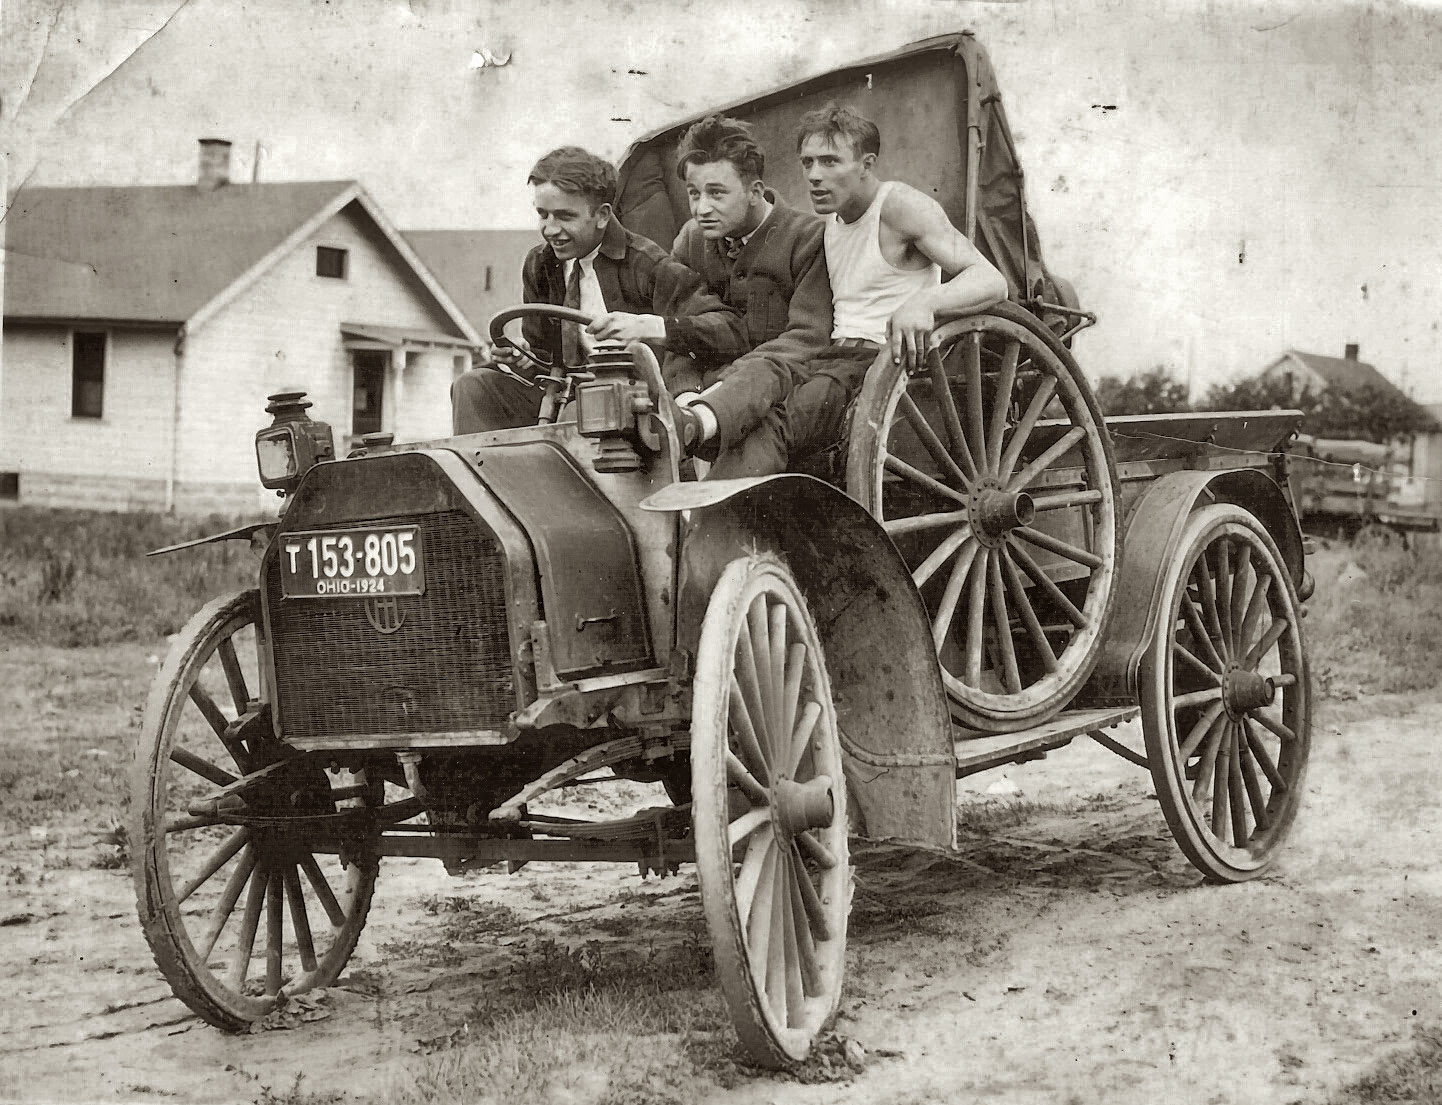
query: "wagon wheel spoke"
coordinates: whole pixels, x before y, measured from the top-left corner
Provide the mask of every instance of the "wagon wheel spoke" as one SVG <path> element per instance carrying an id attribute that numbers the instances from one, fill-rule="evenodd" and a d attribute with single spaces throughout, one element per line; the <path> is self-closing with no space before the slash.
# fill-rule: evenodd
<path id="1" fill-rule="evenodd" d="M 757 728 L 757 735 L 768 754 L 768 762 L 774 762 L 778 753 L 776 728 L 778 719 L 778 693 L 772 679 L 769 615 L 764 596 L 758 596 L 749 606 L 747 612 L 748 633 L 742 633 L 741 638 L 744 642 L 742 664 L 749 664 L 748 673 L 754 675 L 759 694 L 759 711 L 752 714 L 752 719 Z"/>
<path id="2" fill-rule="evenodd" d="M 981 336 L 978 332 L 964 336 L 959 342 L 962 354 L 962 365 L 965 376 L 964 383 L 967 424 L 967 438 L 979 471 L 986 471 L 990 467 L 987 452 L 988 439 L 985 430 L 982 407 Z"/>
<path id="3" fill-rule="evenodd" d="M 770 811 L 766 806 L 749 811 L 730 823 L 728 830 L 728 839 L 733 849 L 752 834 L 763 827 L 769 825 L 772 816 Z"/>
<path id="4" fill-rule="evenodd" d="M 1273 582 L 1271 575 L 1259 575 L 1242 619 L 1238 639 L 1239 649 L 1249 650 L 1262 616 L 1269 610 L 1268 598 Z"/>
<path id="5" fill-rule="evenodd" d="M 909 394 L 903 393 L 899 401 L 898 408 L 942 474 L 954 480 L 969 493 L 977 475 L 969 452 L 961 453 L 954 457 Z"/>
<path id="6" fill-rule="evenodd" d="M 1255 670 L 1260 662 L 1290 627 L 1289 622 L 1284 619 L 1278 618 L 1273 620 L 1267 631 L 1251 648 L 1246 654 L 1242 661 L 1242 667 L 1248 670 Z"/>
<path id="7" fill-rule="evenodd" d="M 1222 716 L 1223 708 L 1221 702 L 1216 702 L 1205 711 L 1195 724 L 1179 748 L 1178 757 L 1180 763 L 1185 764 L 1196 752 L 1203 740 L 1208 739 L 1215 730 L 1225 723 L 1226 719 Z"/>
<path id="8" fill-rule="evenodd" d="M 797 888 L 815 940 L 828 941 L 834 936 L 826 908 L 822 902 L 807 870 L 796 844 L 793 842 L 788 849 L 791 863 L 801 876 L 797 881 Z"/>
<path id="9" fill-rule="evenodd" d="M 211 696 L 197 681 L 189 690 L 189 697 L 200 711 L 217 737 L 224 745 L 242 774 L 250 771 L 250 754 L 241 741 L 231 735 L 229 729 L 230 721 L 218 707 Z"/>
<path id="10" fill-rule="evenodd" d="M 221 641 L 217 649 L 237 715 L 246 713 L 250 699 L 245 678 L 231 638 Z"/>
<path id="11" fill-rule="evenodd" d="M 1249 836 L 1247 827 L 1244 788 L 1239 747 L 1240 739 L 1238 728 L 1234 723 L 1229 740 L 1228 789 L 1234 847 L 1243 847 Z"/>
<path id="12" fill-rule="evenodd" d="M 1214 761 L 1211 799 L 1212 799 L 1210 824 L 1212 833 L 1218 840 L 1225 840 L 1225 828 L 1228 822 L 1229 806 L 1229 789 L 1228 785 L 1230 754 L 1229 750 L 1234 730 L 1230 723 L 1224 728 L 1220 749 Z"/>
<path id="13" fill-rule="evenodd" d="M 998 470 L 998 478 L 1004 482 L 1009 480 L 1038 420 L 1047 405 L 1055 395 L 1057 384 L 1055 377 L 1045 376 L 1018 423 L 1002 456 Z"/>
<path id="14" fill-rule="evenodd" d="M 1236 646 L 1231 619 L 1231 605 L 1234 580 L 1231 563 L 1231 543 L 1224 537 L 1215 544 L 1214 551 L 1217 561 L 1215 578 L 1217 613 L 1223 640 L 1231 655 L 1237 655 Z"/>
<path id="15" fill-rule="evenodd" d="M 1210 630 L 1209 639 L 1214 640 L 1224 660 L 1231 655 L 1221 625 L 1218 610 L 1218 599 L 1215 581 L 1204 553 L 1197 561 L 1195 576 L 1205 617 Z"/>
<path id="16" fill-rule="evenodd" d="M 780 731 L 785 734 L 794 734 L 797 726 L 797 710 L 800 704 L 802 681 L 805 672 L 806 656 L 805 646 L 799 642 L 791 644 L 786 663 L 783 698 L 784 708 Z M 793 735 L 793 757 L 786 765 L 787 775 L 794 775 L 805 747 L 804 739 L 798 749 Z M 805 710 L 809 712 L 814 705 L 819 713 L 820 706 L 809 701 Z"/>
<path id="17" fill-rule="evenodd" d="M 772 768 L 758 738 L 752 718 L 752 713 L 737 677 L 733 674 L 730 681 L 730 724 L 745 757 L 744 762 L 751 772 L 768 779 Z"/>
<path id="18" fill-rule="evenodd" d="M 1009 340 L 1005 345 L 998 370 L 996 389 L 986 447 L 986 465 L 989 471 L 996 472 L 1000 468 L 1003 441 L 1015 382 L 1016 372 L 1021 346 L 1019 341 Z"/>
<path id="19" fill-rule="evenodd" d="M 1243 730 L 1238 736 L 1236 744 L 1239 770 L 1242 776 L 1254 823 L 1258 832 L 1266 832 L 1270 827 L 1270 819 L 1267 812 L 1267 805 L 1258 776 L 1256 763 L 1250 745 L 1250 738 Z"/>
<path id="20" fill-rule="evenodd" d="M 164 826 L 164 831 L 167 835 L 189 831 L 197 828 L 210 827 L 221 823 L 217 816 L 185 815 L 166 818 Z"/>
<path id="21" fill-rule="evenodd" d="M 888 454 L 883 462 L 885 468 L 906 480 L 935 494 L 969 507 L 969 500 L 966 494 L 956 490 L 928 475 L 898 457 Z"/>
<path id="22" fill-rule="evenodd" d="M 787 877 L 789 869 L 779 856 L 773 870 L 775 886 L 771 899 L 770 937 L 765 964 L 765 989 L 767 996 L 779 1013 L 779 1022 L 789 1025 L 791 1021 L 791 1009 L 788 1002 L 789 991 L 788 978 L 787 920 L 790 914 L 790 888 Z"/>
<path id="23" fill-rule="evenodd" d="M 1102 501 L 1104 495 L 1098 490 L 1078 490 L 1074 491 L 1034 496 L 1033 503 L 1035 510 L 1039 513 L 1053 510 L 1098 504 Z"/>
<path id="24" fill-rule="evenodd" d="M 979 563 L 975 563 L 971 576 L 968 604 L 968 620 L 964 652 L 964 662 L 965 666 L 964 681 L 974 687 L 981 685 L 981 666 L 984 637 L 985 592 L 987 581 L 987 566 L 993 550 L 986 549 L 981 551 Z"/>
<path id="25" fill-rule="evenodd" d="M 922 587 L 941 567 L 946 561 L 970 544 L 969 552 L 963 551 L 963 556 L 969 561 L 976 551 L 971 528 L 968 524 L 946 536 L 932 552 L 913 572 L 913 581 L 918 588 Z"/>
<path id="26" fill-rule="evenodd" d="M 1067 559 L 1095 570 L 1103 567 L 1105 562 L 1103 558 L 1087 550 L 1079 548 L 1052 535 L 1027 526 L 1019 526 L 1011 532 L 1016 536 L 1035 546 Z"/>
<path id="27" fill-rule="evenodd" d="M 1037 655 L 1045 671 L 1050 673 L 1058 669 L 1056 657 L 1028 595 L 1024 582 L 1012 556 L 1012 551 L 1008 546 L 1001 549 L 1000 558 L 1009 591 Z"/>
<path id="28" fill-rule="evenodd" d="M 1266 776 L 1275 793 L 1288 790 L 1288 785 L 1275 763 L 1262 738 L 1255 730 L 1250 719 L 1246 717 L 1243 721 L 1244 731 L 1249 749 L 1256 762 Z"/>
<path id="29" fill-rule="evenodd" d="M 211 878 L 235 856 L 248 842 L 250 833 L 247 828 L 242 827 L 236 829 L 204 862 L 199 872 L 186 882 L 176 894 L 177 904 L 183 903 L 191 897 L 197 889 Z"/>
<path id="30" fill-rule="evenodd" d="M 227 978 L 227 984 L 231 990 L 237 993 L 243 992 L 271 872 L 268 865 L 258 864 L 252 874 L 241 924 L 240 934 Z"/>
<path id="31" fill-rule="evenodd" d="M 308 973 L 316 970 L 317 962 L 307 909 L 301 886 L 298 866 L 290 864 L 285 868 L 284 877 L 285 896 L 289 904 L 292 925 L 302 970 Z"/>
<path id="32" fill-rule="evenodd" d="M 1192 791 L 1193 800 L 1199 804 L 1203 804 L 1211 793 L 1215 767 L 1224 738 L 1230 727 L 1230 721 L 1223 717 L 1222 722 L 1210 731 L 1204 744 L 1200 762 Z"/>
<path id="33" fill-rule="evenodd" d="M 1030 555 L 1019 545 L 1009 544 L 1008 549 L 1020 567 L 1061 611 L 1074 627 L 1084 630 L 1089 624 L 1089 620 L 1064 594 Z"/>
<path id="34" fill-rule="evenodd" d="M 763 784 L 756 779 L 738 757 L 728 749 L 726 759 L 728 781 L 742 791 L 754 805 L 766 805 L 769 800 L 769 794 Z"/>
<path id="35" fill-rule="evenodd" d="M 794 922 L 799 971 L 804 997 L 812 997 L 822 992 L 822 973 L 811 929 L 812 923 L 811 912 L 807 909 L 803 886 L 811 888 L 810 879 L 803 865 L 792 849 L 787 849 L 781 856 L 781 861 L 790 868 L 791 912 Z"/>
<path id="36" fill-rule="evenodd" d="M 753 834 L 750 838 L 735 881 L 735 896 L 739 918 L 744 926 L 751 915 L 754 898 L 767 864 L 774 861 L 776 840 L 773 832 L 768 831 Z"/>
<path id="37" fill-rule="evenodd" d="M 770 650 L 770 665 L 769 680 L 774 704 L 771 719 L 773 738 L 776 743 L 776 758 L 781 760 L 793 726 L 787 719 L 788 714 L 794 715 L 796 705 L 794 701 L 788 702 L 786 695 L 787 625 L 787 612 L 784 606 L 778 604 L 769 609 L 768 643 Z"/>
<path id="38" fill-rule="evenodd" d="M 282 982 L 283 952 L 283 880 L 282 872 L 276 871 L 271 874 L 267 887 L 266 909 L 267 923 L 266 966 L 265 992 L 270 996 L 279 993 Z"/>
<path id="39" fill-rule="evenodd" d="M 345 923 L 346 915 L 313 855 L 306 853 L 300 860 L 301 867 L 327 914 L 333 927 L 339 928 Z"/>
<path id="40" fill-rule="evenodd" d="M 776 849 L 769 849 L 761 865 L 754 894 L 751 899 L 748 919 L 746 923 L 748 941 L 750 945 L 752 970 L 755 974 L 759 967 L 758 988 L 765 990 L 765 970 L 769 960 L 769 948 L 772 931 L 773 902 L 777 886 L 776 869 L 778 854 Z"/>
<path id="41" fill-rule="evenodd" d="M 794 777 L 810 742 L 816 724 L 822 713 L 822 707 L 813 701 L 807 704 L 792 736 L 792 744 L 786 765 L 786 776 Z"/>
<path id="42" fill-rule="evenodd" d="M 1172 647 L 1173 655 L 1185 662 L 1196 672 L 1213 685 L 1220 688 L 1222 681 L 1221 674 L 1206 663 L 1179 642 L 1174 641 Z"/>
<path id="43" fill-rule="evenodd" d="M 219 786 L 227 786 L 237 781 L 237 777 L 188 749 L 176 747 L 170 751 L 170 759 L 187 770 Z"/>
<path id="44" fill-rule="evenodd" d="M 1274 718 L 1263 710 L 1259 709 L 1248 715 L 1269 730 L 1280 739 L 1285 742 L 1293 742 L 1296 738 L 1296 733 L 1282 721 Z"/>
<path id="45" fill-rule="evenodd" d="M 932 635 L 935 647 L 939 652 L 950 632 L 962 590 L 971 573 L 979 548 L 977 544 L 973 542 L 967 544 L 956 558 L 932 623 Z"/>
<path id="46" fill-rule="evenodd" d="M 999 551 L 989 553 L 987 565 L 989 572 L 989 597 L 995 624 L 998 646 L 1001 657 L 1004 686 L 1011 693 L 1021 693 L 1021 678 L 1016 657 L 1009 612 L 1006 601 Z"/>
<path id="47" fill-rule="evenodd" d="M 210 926 L 197 946 L 198 955 L 202 961 L 208 960 L 255 869 L 257 860 L 254 850 L 247 846 L 241 853 L 241 861 L 231 873 L 219 901 L 211 914 Z"/>
<path id="48" fill-rule="evenodd" d="M 903 518 L 885 520 L 882 524 L 888 535 L 894 538 L 901 535 L 933 529 L 968 525 L 970 517 L 970 510 L 962 510 L 920 515 Z"/>
<path id="49" fill-rule="evenodd" d="M 1186 693 L 1173 697 L 1173 712 L 1191 706 L 1222 701 L 1222 688 L 1219 686 Z"/>
<path id="50" fill-rule="evenodd" d="M 820 867 L 825 870 L 830 870 L 838 866 L 839 862 L 837 856 L 810 831 L 802 831 L 795 834 L 793 838 L 804 853 Z"/>
<path id="51" fill-rule="evenodd" d="M 1232 591 L 1228 614 L 1228 623 L 1233 633 L 1234 643 L 1234 653 L 1242 653 L 1246 647 L 1242 634 L 1244 623 L 1244 613 L 1247 608 L 1252 591 L 1256 585 L 1255 575 L 1251 566 L 1251 546 L 1243 543 L 1238 548 L 1232 575 Z"/>
<path id="52" fill-rule="evenodd" d="M 1079 442 L 1086 437 L 1086 428 L 1075 426 L 1027 465 L 1022 471 L 1007 483 L 1008 490 L 1017 491 L 1025 489 L 1043 472 L 1049 468 Z"/>
<path id="53" fill-rule="evenodd" d="M 1189 594 L 1183 592 L 1181 599 L 1181 611 L 1191 634 L 1194 643 L 1198 645 L 1205 654 L 1208 666 L 1221 673 L 1226 666 L 1207 628 L 1204 624 L 1201 611 Z"/>
<path id="54" fill-rule="evenodd" d="M 934 395 L 943 417 L 943 423 L 952 446 L 951 452 L 965 471 L 975 473 L 980 470 L 965 434 L 941 357 L 934 350 L 929 354 L 928 362 Z"/>

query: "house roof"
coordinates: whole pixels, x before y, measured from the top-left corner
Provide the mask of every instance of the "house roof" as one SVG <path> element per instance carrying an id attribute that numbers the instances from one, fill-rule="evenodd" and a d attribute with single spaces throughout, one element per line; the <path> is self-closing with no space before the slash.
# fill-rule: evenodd
<path id="1" fill-rule="evenodd" d="M 504 229 L 472 230 L 431 229 L 402 231 L 403 235 L 426 266 L 451 296 L 475 328 L 483 333 L 491 316 L 501 309 L 521 301 L 521 268 L 526 252 L 541 242 L 537 231 Z M 489 265 L 492 273 L 490 290 L 486 286 L 486 270 Z"/>
<path id="2" fill-rule="evenodd" d="M 1350 393 L 1369 386 L 1408 400 L 1405 393 L 1385 377 L 1371 363 L 1349 358 L 1341 358 L 1293 350 L 1289 350 L 1287 356 L 1294 358 L 1321 378 L 1327 388 Z"/>
<path id="3" fill-rule="evenodd" d="M 365 211 L 469 342 L 479 337 L 459 308 L 356 181 L 232 183 L 206 192 L 191 185 L 122 187 L 26 188 L 17 193 L 7 217 L 4 311 L 7 318 L 74 319 L 200 325 L 326 220 L 353 202 Z"/>
<path id="4" fill-rule="evenodd" d="M 473 344 L 466 339 L 426 329 L 384 326 L 361 323 L 343 322 L 340 327 L 342 335 L 347 338 L 393 347 L 450 346 L 469 348 Z"/>
<path id="5" fill-rule="evenodd" d="M 230 184 L 205 193 L 193 186 L 26 188 L 17 195 L 7 217 L 5 312 L 11 318 L 90 318 L 128 321 L 185 322 L 271 253 L 312 216 L 353 187 L 352 181 Z"/>

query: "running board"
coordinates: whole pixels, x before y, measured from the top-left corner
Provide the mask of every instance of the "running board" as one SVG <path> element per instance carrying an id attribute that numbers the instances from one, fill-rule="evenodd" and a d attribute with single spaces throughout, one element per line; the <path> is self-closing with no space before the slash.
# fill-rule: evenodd
<path id="1" fill-rule="evenodd" d="M 1138 706 L 1125 706 L 1064 711 L 1047 722 L 1032 728 L 1009 734 L 986 735 L 956 727 L 954 743 L 957 778 L 963 777 L 1003 765 L 1042 758 L 1046 751 L 1066 745 L 1076 737 L 1131 720 L 1141 714 Z"/>

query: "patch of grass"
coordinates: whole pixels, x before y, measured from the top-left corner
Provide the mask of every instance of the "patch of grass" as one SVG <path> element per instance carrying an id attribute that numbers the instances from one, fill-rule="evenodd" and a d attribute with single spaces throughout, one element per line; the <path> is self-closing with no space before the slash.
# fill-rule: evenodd
<path id="1" fill-rule="evenodd" d="M 1399 546 L 1381 547 L 1372 545 L 1363 550 L 1341 546 L 1325 550 L 1308 560 L 1318 585 L 1307 605 L 1309 615 L 1305 623 L 1316 688 L 1322 697 L 1345 699 L 1361 694 L 1404 693 L 1435 688 L 1442 676 L 1435 659 L 1442 651 L 1442 559 L 1432 550 L 1410 551 Z"/>
<path id="2" fill-rule="evenodd" d="M 255 1105 L 338 1105 L 346 1099 L 346 1095 L 339 1092 L 306 1091 L 302 1088 L 304 1073 L 297 1073 L 292 1084 L 279 1092 L 271 1087 L 262 1087 L 260 1095 L 255 1101 Z"/>
<path id="3" fill-rule="evenodd" d="M 157 638 L 176 632 L 202 603 L 225 591 L 256 584 L 259 563 L 245 542 L 224 542 L 148 559 L 144 552 L 234 527 L 238 520 L 222 515 L 185 519 L 150 513 L 123 513 L 17 507 L 0 511 L 0 642 L 45 644 L 72 647 Z"/>
<path id="4" fill-rule="evenodd" d="M 1378 1103 L 1405 1103 L 1409 1105 L 1431 1105 L 1442 1100 L 1442 1028 L 1419 1031 L 1412 1047 L 1387 1057 L 1370 1073 L 1344 1086 L 1329 1099 L 1328 1105 L 1374 1105 Z"/>

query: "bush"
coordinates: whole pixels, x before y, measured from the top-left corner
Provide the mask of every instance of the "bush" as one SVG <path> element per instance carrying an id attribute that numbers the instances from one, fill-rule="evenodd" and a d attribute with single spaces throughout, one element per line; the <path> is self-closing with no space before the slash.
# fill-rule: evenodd
<path id="1" fill-rule="evenodd" d="M 153 639 L 174 633 L 200 605 L 217 594 L 256 583 L 258 561 L 245 542 L 224 542 L 148 559 L 144 552 L 230 528 L 241 523 L 224 515 L 183 519 L 162 515 L 17 507 L 0 511 L 0 640 L 71 647 Z"/>

